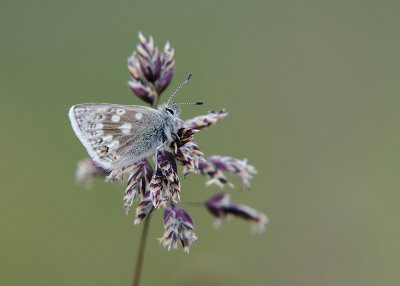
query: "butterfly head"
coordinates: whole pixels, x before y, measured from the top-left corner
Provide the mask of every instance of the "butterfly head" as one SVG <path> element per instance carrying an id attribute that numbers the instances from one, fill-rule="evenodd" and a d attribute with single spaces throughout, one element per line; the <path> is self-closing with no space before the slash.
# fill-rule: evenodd
<path id="1" fill-rule="evenodd" d="M 179 118 L 180 110 L 179 104 L 173 103 L 171 104 L 164 104 L 159 107 L 158 110 L 164 114 L 165 114 L 165 116 L 176 118 Z"/>

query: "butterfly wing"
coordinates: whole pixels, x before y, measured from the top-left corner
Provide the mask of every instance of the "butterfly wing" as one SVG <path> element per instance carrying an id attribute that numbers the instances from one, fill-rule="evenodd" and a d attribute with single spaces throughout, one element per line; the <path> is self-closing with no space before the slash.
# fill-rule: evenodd
<path id="1" fill-rule="evenodd" d="M 142 106 L 130 105 L 132 106 L 99 103 L 90 103 L 86 104 L 80 104 L 70 107 L 69 116 L 74 132 L 87 150 L 93 161 L 103 168 L 111 170 L 112 169 L 125 167 L 151 154 L 157 146 L 163 143 L 163 123 L 161 115 L 159 111 L 155 109 Z"/>

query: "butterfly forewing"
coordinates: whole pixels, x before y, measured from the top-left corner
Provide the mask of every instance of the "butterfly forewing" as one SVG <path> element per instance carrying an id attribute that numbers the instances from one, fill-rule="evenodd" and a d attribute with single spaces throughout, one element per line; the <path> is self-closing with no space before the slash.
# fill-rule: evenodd
<path id="1" fill-rule="evenodd" d="M 154 109 L 142 106 L 131 106 L 97 103 L 79 104 L 71 107 L 69 114 L 72 126 L 74 131 L 85 147 L 93 160 L 101 167 L 108 169 L 124 167 L 150 154 L 159 142 L 155 137 L 162 129 L 162 120 L 159 111 Z"/>

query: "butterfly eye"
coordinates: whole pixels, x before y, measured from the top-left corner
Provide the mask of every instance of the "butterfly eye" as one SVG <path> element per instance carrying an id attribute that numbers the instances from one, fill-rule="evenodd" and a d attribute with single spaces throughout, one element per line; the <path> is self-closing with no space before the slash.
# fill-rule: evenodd
<path id="1" fill-rule="evenodd" d="M 166 111 L 170 113 L 172 115 L 174 115 L 174 113 L 172 109 L 168 108 L 166 108 Z"/>

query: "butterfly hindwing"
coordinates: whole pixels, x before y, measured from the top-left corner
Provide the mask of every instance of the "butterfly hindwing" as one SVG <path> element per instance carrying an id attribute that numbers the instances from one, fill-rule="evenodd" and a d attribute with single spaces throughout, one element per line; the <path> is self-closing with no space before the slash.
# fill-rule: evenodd
<path id="1" fill-rule="evenodd" d="M 160 144 L 160 140 L 156 137 L 157 131 L 162 129 L 162 120 L 159 111 L 148 107 L 140 106 L 130 106 L 99 103 L 90 103 L 88 104 L 79 104 L 71 107 L 69 115 L 73 129 L 80 140 L 87 150 L 92 160 L 100 166 L 106 169 L 112 169 L 118 167 L 122 167 L 149 155 L 153 149 L 155 145 Z"/>

